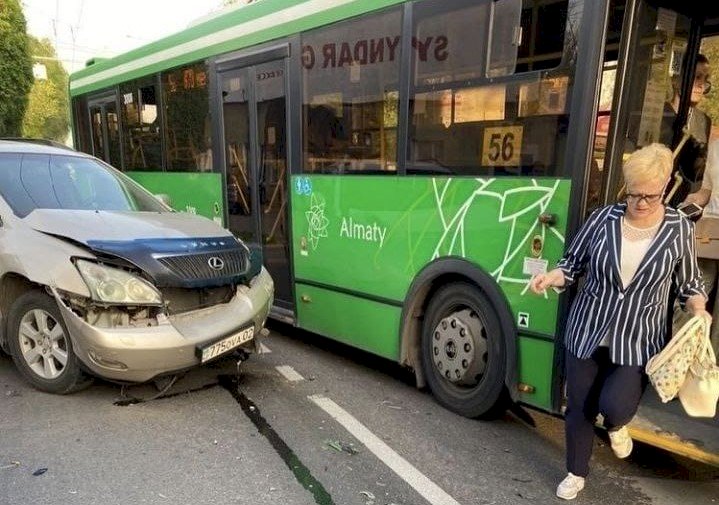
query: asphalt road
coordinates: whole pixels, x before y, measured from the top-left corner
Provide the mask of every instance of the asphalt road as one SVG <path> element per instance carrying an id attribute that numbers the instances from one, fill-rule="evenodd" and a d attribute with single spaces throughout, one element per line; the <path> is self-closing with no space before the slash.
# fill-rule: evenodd
<path id="1" fill-rule="evenodd" d="M 438 406 L 429 394 L 414 388 L 411 375 L 394 364 L 285 326 L 275 326 L 265 344 L 271 352 L 254 356 L 241 365 L 239 377 L 235 361 L 227 359 L 189 373 L 171 387 L 166 397 L 132 403 L 158 394 L 151 384 L 126 388 L 99 381 L 87 390 L 63 398 L 38 392 L 24 384 L 7 356 L 0 357 L 0 504 L 229 504 L 466 505 L 563 503 L 553 495 L 557 482 L 563 478 L 563 421 L 531 410 L 535 428 L 511 414 L 492 422 L 464 419 Z M 586 489 L 575 502 L 607 505 L 628 503 L 661 505 L 719 503 L 719 471 L 640 444 L 628 461 L 616 460 L 607 446 L 598 440 Z"/>

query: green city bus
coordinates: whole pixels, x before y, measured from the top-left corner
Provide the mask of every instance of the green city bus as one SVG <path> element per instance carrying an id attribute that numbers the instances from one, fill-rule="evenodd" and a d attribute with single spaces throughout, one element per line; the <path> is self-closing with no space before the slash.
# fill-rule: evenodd
<path id="1" fill-rule="evenodd" d="M 689 111 L 689 91 L 702 38 L 719 32 L 719 8 L 712 3 L 640 0 L 262 0 L 209 15 L 181 32 L 109 60 L 95 59 L 70 77 L 75 146 L 116 166 L 157 194 L 165 195 L 176 210 L 204 214 L 259 248 L 277 287 L 273 317 L 408 366 L 443 406 L 467 417 L 487 417 L 501 411 L 510 400 L 558 414 L 563 408 L 563 350 L 561 336 L 572 293 L 536 296 L 527 291 L 531 275 L 553 267 L 589 210 L 617 200 L 621 185 L 619 165 L 628 153 L 653 141 L 679 144 Z M 663 406 L 649 387 L 632 428 L 633 437 L 712 464 L 719 464 L 719 419 L 688 419 L 676 401 Z M 672 135 L 665 141 L 666 105 L 674 88 L 684 97 L 669 123 Z"/>

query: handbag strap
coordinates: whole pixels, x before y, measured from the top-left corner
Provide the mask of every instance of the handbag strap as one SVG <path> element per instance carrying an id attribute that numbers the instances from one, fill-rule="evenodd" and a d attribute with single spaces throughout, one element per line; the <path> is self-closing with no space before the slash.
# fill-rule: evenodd
<path id="1" fill-rule="evenodd" d="M 701 335 L 701 339 L 694 358 L 690 366 L 690 368 L 694 374 L 700 377 L 704 377 L 708 373 L 718 370 L 715 354 L 710 339 L 710 326 L 704 317 L 703 320 L 703 331 Z"/>

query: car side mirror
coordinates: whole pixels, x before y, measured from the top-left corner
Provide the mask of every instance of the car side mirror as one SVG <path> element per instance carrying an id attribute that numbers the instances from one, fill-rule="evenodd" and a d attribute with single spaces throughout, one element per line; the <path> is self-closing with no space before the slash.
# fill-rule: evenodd
<path id="1" fill-rule="evenodd" d="M 155 194 L 154 196 L 161 202 L 167 206 L 172 207 L 171 199 L 169 195 L 167 194 Z"/>

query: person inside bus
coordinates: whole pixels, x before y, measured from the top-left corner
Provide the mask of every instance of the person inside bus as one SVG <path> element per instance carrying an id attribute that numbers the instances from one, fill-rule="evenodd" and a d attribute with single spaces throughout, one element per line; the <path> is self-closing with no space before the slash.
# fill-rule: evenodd
<path id="1" fill-rule="evenodd" d="M 654 143 L 631 154 L 622 168 L 626 184 L 626 202 L 611 205 L 595 210 L 575 236 L 557 268 L 531 278 L 530 289 L 538 294 L 551 287 L 564 288 L 573 284 L 584 274 L 585 282 L 580 288 L 569 313 L 565 331 L 567 400 L 566 421 L 566 462 L 568 474 L 556 489 L 557 497 L 573 500 L 584 487 L 593 445 L 593 427 L 598 414 L 602 414 L 613 451 L 617 457 L 625 458 L 632 452 L 633 444 L 626 427 L 635 414 L 647 381 L 643 368 L 648 360 L 662 349 L 667 340 L 667 322 L 670 290 L 674 292 L 683 308 L 694 315 L 712 318 L 705 309 L 706 297 L 695 254 L 693 224 L 674 209 L 664 205 L 662 198 L 672 170 L 672 152 L 665 146 Z"/>
<path id="2" fill-rule="evenodd" d="M 703 208 L 702 216 L 710 218 L 719 219 L 719 139 L 709 142 L 706 168 L 702 182 L 701 189 L 688 195 L 683 203 L 687 204 L 694 203 Z M 719 276 L 719 260 L 707 258 L 699 258 L 698 262 L 706 287 L 707 293 L 711 293 L 718 285 L 717 280 Z M 715 352 L 719 355 L 719 324 L 715 323 L 711 329 L 710 338 Z M 715 293 L 712 314 L 719 314 L 719 289 Z"/>
<path id="3" fill-rule="evenodd" d="M 336 116 L 336 112 L 330 107 L 323 105 L 309 106 L 307 114 L 308 120 L 306 132 L 307 138 L 307 152 L 310 157 L 310 165 L 316 164 L 319 172 L 339 173 L 343 172 L 349 163 L 347 151 L 347 136 L 345 127 L 342 119 Z"/>
<path id="4" fill-rule="evenodd" d="M 683 182 L 672 198 L 670 204 L 674 206 L 683 201 L 691 191 L 696 191 L 704 171 L 707 155 L 707 147 L 711 126 L 711 120 L 705 112 L 697 108 L 703 98 L 711 89 L 709 61 L 704 55 L 699 54 L 696 61 L 695 74 L 690 99 L 690 107 L 688 112 L 686 133 L 688 137 L 686 142 L 678 154 L 676 165 L 683 178 Z M 673 96 L 669 102 L 665 103 L 659 141 L 668 146 L 673 146 L 676 119 L 681 99 L 680 91 L 681 85 L 680 76 L 676 76 L 671 79 Z"/>

